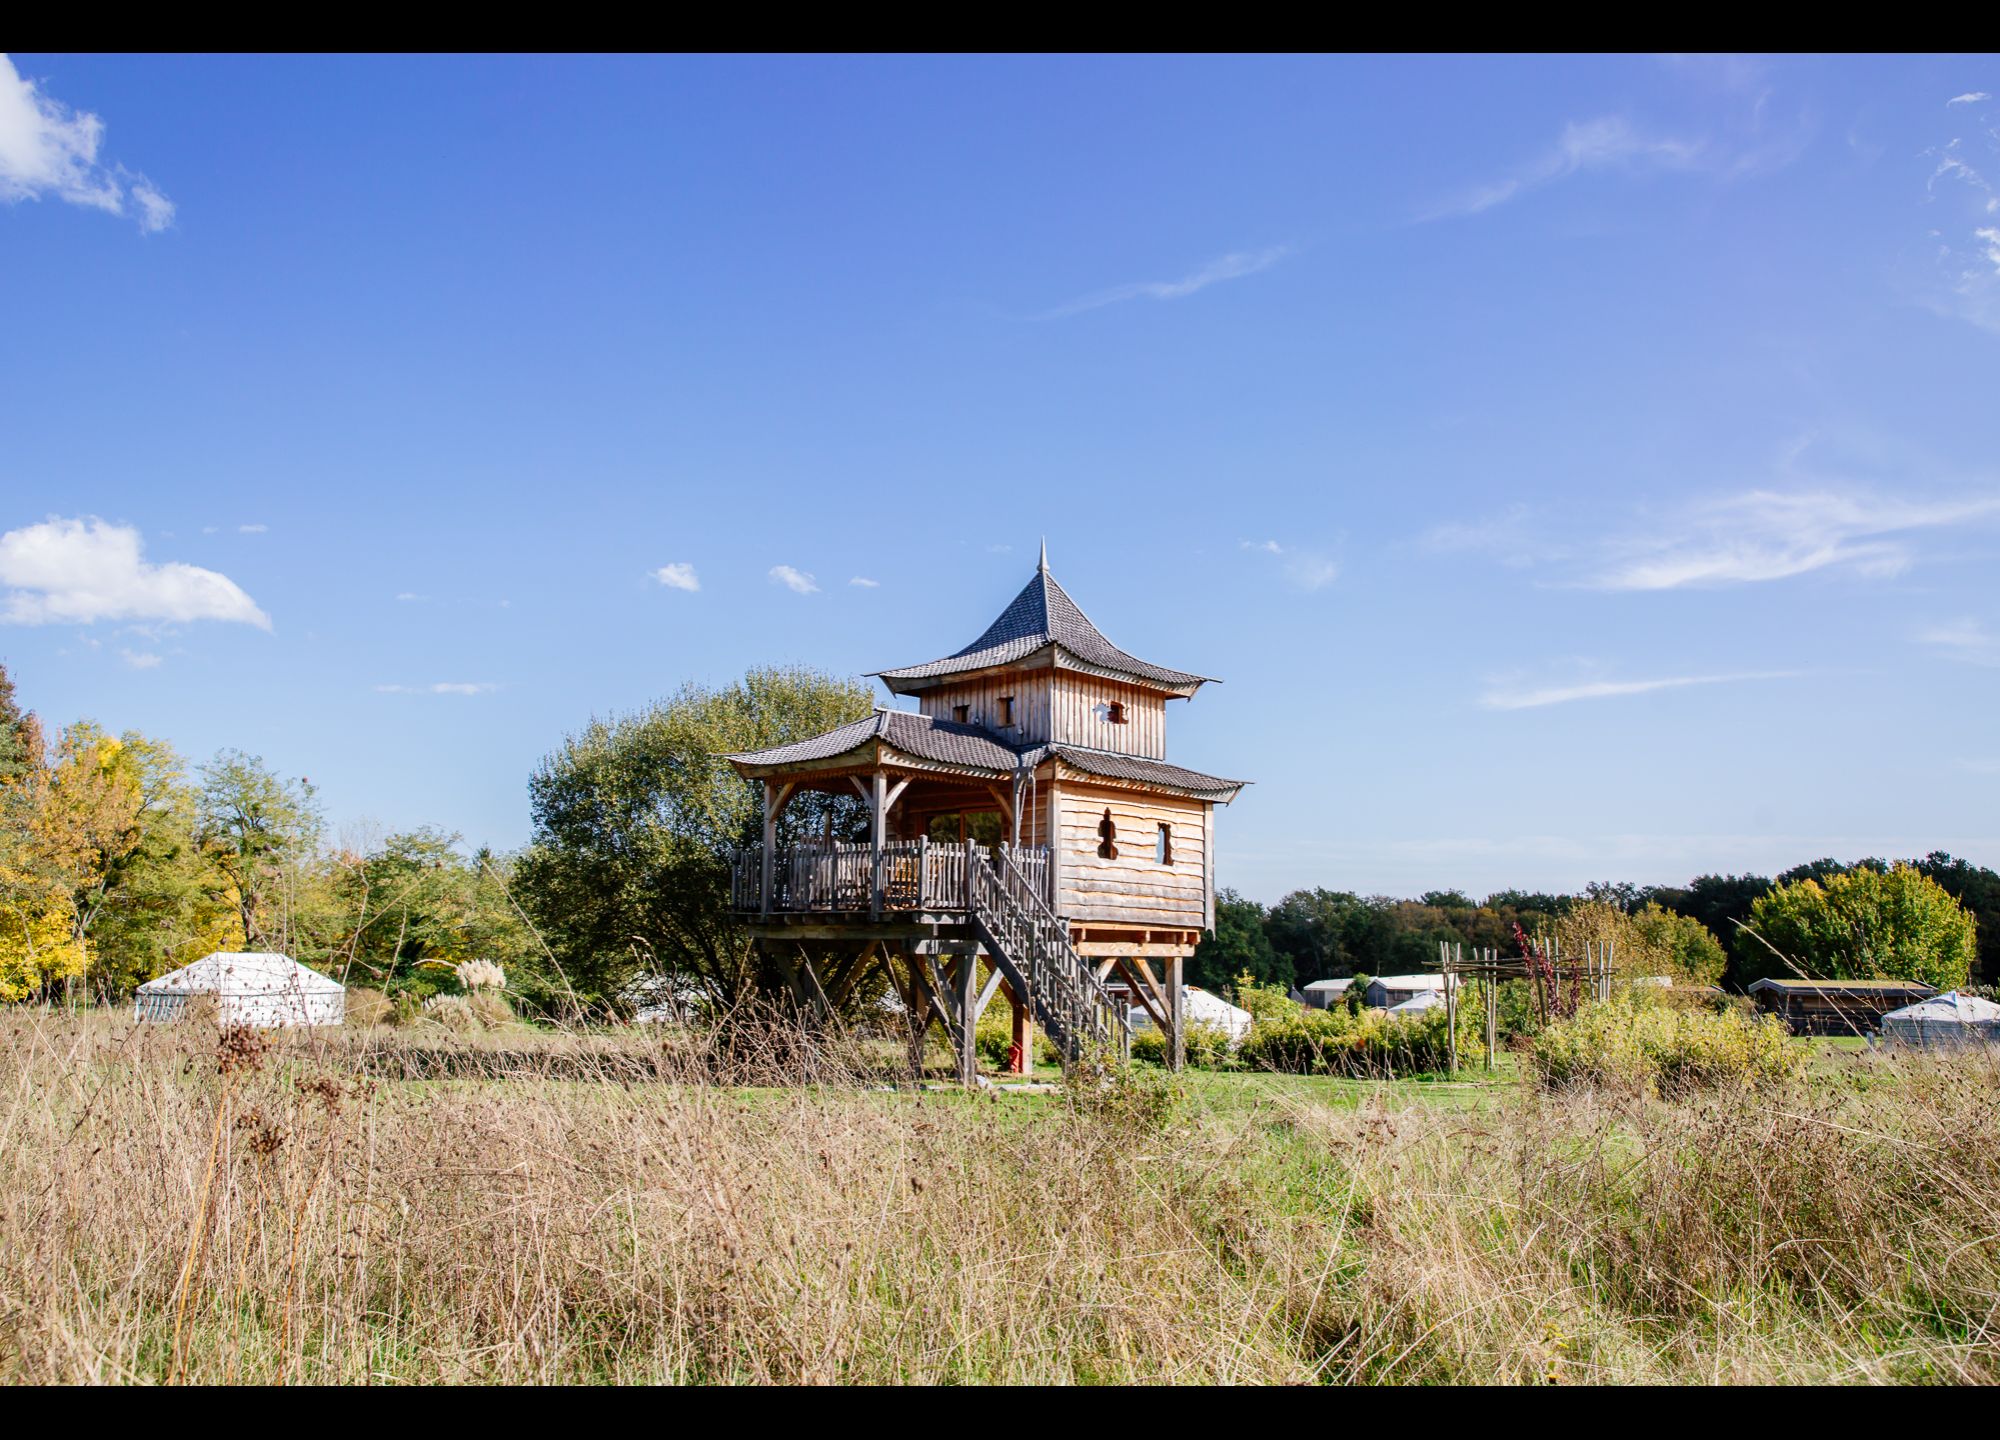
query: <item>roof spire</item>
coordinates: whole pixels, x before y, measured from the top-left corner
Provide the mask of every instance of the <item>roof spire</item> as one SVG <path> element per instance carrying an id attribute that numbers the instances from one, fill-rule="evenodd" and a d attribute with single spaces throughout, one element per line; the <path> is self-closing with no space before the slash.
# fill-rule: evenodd
<path id="1" fill-rule="evenodd" d="M 1046 537 L 1044 534 L 1041 543 L 1041 550 L 1038 571 L 1044 574 L 1048 572 Z"/>

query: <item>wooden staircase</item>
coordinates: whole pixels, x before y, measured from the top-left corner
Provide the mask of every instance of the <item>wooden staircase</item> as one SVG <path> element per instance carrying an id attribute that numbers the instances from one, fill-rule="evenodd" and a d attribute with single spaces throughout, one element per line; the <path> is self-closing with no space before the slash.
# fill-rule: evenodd
<path id="1" fill-rule="evenodd" d="M 1074 1061 L 1087 1049 L 1104 1048 L 1122 1060 L 1129 1052 L 1128 1020 L 1124 1009 L 1070 943 L 1067 926 L 1051 911 L 1040 886 L 1026 876 L 1009 847 L 1002 845 L 987 859 L 968 867 L 969 916 L 978 938 L 1017 994 L 1026 997 L 1036 1018 L 1068 1061 Z"/>

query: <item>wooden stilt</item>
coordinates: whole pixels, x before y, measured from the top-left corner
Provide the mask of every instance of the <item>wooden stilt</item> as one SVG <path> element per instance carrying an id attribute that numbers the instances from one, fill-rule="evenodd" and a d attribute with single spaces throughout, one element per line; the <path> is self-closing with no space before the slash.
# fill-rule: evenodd
<path id="1" fill-rule="evenodd" d="M 1034 1024 L 1031 1009 L 1025 998 L 1015 993 L 1010 985 L 1007 991 L 1012 1008 L 1012 1045 L 1018 1058 L 1012 1073 L 1019 1075 L 1029 1074 L 1033 1067 Z"/>

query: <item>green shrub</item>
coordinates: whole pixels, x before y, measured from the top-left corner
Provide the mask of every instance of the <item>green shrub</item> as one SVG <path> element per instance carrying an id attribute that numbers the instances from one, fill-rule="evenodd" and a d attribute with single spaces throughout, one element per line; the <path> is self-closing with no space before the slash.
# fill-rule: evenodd
<path id="1" fill-rule="evenodd" d="M 1184 1042 L 1184 1059 L 1189 1066 L 1208 1069 L 1224 1068 L 1233 1061 L 1233 1052 L 1228 1032 L 1219 1026 L 1198 1022 L 1188 1022 Z M 1149 1026 L 1134 1031 L 1131 1041 L 1131 1058 L 1163 1065 L 1166 1060 L 1166 1035 L 1156 1027 Z"/>
<path id="2" fill-rule="evenodd" d="M 975 1027 L 975 1048 L 983 1066 L 996 1072 L 1004 1070 L 1013 1039 L 1011 1006 L 997 998 Z M 1061 1064 L 1061 1055 L 1047 1035 L 1038 1026 L 1033 1033 L 1033 1063 L 1054 1068 Z"/>
<path id="3" fill-rule="evenodd" d="M 1735 1009 L 1720 1010 L 1617 1000 L 1584 1004 L 1573 1017 L 1546 1025 L 1535 1038 L 1530 1055 L 1535 1074 L 1546 1086 L 1599 1085 L 1676 1096 L 1724 1086 L 1767 1084 L 1797 1075 L 1804 1065 L 1804 1050 L 1791 1044 L 1783 1026 L 1766 1017 L 1746 1015 Z"/>
<path id="4" fill-rule="evenodd" d="M 1449 1065 L 1449 1035 L 1443 1006 L 1413 1016 L 1393 1017 L 1378 1011 L 1301 1010 L 1292 1015 L 1256 1023 L 1238 1051 L 1238 1060 L 1246 1067 L 1291 1073 L 1384 1076 L 1443 1070 Z M 1461 1014 L 1458 1040 L 1461 1060 L 1478 1053 L 1483 1042 L 1473 1016 Z"/>

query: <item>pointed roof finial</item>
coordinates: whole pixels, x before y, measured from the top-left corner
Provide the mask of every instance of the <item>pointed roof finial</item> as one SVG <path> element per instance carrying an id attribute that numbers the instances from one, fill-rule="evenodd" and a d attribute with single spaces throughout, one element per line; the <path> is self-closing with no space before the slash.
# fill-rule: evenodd
<path id="1" fill-rule="evenodd" d="M 1041 550 L 1038 568 L 1040 573 L 1048 573 L 1046 536 L 1042 536 Z"/>

